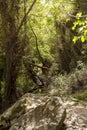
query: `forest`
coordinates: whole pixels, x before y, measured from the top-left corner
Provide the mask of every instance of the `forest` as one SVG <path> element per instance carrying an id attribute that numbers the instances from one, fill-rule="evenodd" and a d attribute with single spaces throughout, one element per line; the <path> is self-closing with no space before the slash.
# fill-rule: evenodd
<path id="1" fill-rule="evenodd" d="M 75 98 L 80 101 L 87 102 L 87 0 L 28 0 L 0 0 L 0 113 L 1 113 L 8 108 L 13 104 L 22 96 L 27 93 L 38 94 L 43 94 L 45 95 L 50 94 L 60 96 L 60 97 Z"/>

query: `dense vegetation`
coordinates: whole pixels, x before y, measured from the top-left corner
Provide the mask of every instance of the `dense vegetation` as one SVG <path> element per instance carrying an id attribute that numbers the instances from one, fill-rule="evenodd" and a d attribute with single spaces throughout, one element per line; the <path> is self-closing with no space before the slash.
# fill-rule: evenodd
<path id="1" fill-rule="evenodd" d="M 73 94 L 79 90 L 81 91 L 81 95 L 85 91 L 87 82 L 87 75 L 86 70 L 87 62 L 87 16 L 86 11 L 87 13 L 86 4 L 87 6 L 87 1 L 77 0 L 64 0 L 66 1 L 61 0 L 57 1 L 58 0 L 31 0 L 33 1 L 27 0 L 0 0 L 0 102 L 1 102 L 0 106 L 0 110 L 8 107 L 18 99 L 22 95 L 27 92 L 46 92 L 46 90 L 51 92 L 50 89 L 54 87 L 54 91 L 57 91 L 57 94 Z M 86 95 L 84 100 L 87 100 Z"/>

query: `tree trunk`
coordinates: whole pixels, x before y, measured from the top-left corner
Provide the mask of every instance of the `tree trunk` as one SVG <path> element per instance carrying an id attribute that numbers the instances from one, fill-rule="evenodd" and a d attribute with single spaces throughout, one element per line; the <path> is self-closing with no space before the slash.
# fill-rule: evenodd
<path id="1" fill-rule="evenodd" d="M 0 114 L 2 110 L 2 99 L 1 88 L 1 78 L 0 81 Z"/>
<path id="2" fill-rule="evenodd" d="M 14 57 L 11 51 L 11 49 L 6 55 L 6 74 L 5 89 L 5 98 L 7 107 L 11 104 L 17 100 L 16 90 L 16 86 L 17 72 L 17 64 L 15 60 L 14 61 Z"/>
<path id="3" fill-rule="evenodd" d="M 15 17 L 17 12 L 15 11 L 14 7 L 16 3 L 12 1 L 11 2 L 9 6 L 9 1 L 4 0 L 2 1 L 1 1 L 0 5 L 0 9 L 2 24 L 3 38 L 2 36 L 3 42 L 3 46 L 5 51 L 6 61 L 6 71 L 5 88 L 5 108 L 11 106 L 9 105 L 13 103 L 17 100 L 16 91 L 16 84 L 17 74 L 18 62 L 17 64 L 18 60 L 18 58 L 19 52 L 18 54 L 19 44 L 17 42 L 18 40 L 16 24 L 16 17 Z"/>
<path id="4" fill-rule="evenodd" d="M 2 31 L 2 35 L 3 47 L 5 51 L 6 61 L 6 71 L 5 88 L 5 107 L 8 107 L 17 100 L 16 87 L 16 81 L 18 74 L 18 70 L 23 53 L 24 45 L 20 43 L 19 33 L 22 27 L 25 20 L 26 20 L 26 16 L 29 14 L 33 7 L 36 2 L 36 0 L 34 0 L 26 13 L 20 23 L 18 27 L 18 20 L 19 14 L 18 12 L 20 0 L 0 0 L 0 9 L 1 19 Z"/>

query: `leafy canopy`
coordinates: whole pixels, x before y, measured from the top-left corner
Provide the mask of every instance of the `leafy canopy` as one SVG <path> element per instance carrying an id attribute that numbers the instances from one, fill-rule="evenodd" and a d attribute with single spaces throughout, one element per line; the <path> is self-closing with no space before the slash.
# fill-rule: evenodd
<path id="1" fill-rule="evenodd" d="M 86 41 L 87 41 L 87 17 L 84 18 L 82 15 L 82 12 L 78 13 L 77 13 L 76 17 L 76 21 L 72 23 L 74 24 L 73 25 L 72 30 L 75 30 L 77 34 L 75 37 L 74 35 L 73 42 L 76 43 L 78 39 L 79 40 L 83 43 Z"/>

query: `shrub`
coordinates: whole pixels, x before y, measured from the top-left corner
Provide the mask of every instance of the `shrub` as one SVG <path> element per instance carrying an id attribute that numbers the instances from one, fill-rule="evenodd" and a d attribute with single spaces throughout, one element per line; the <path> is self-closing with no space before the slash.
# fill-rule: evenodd
<path id="1" fill-rule="evenodd" d="M 87 66 L 83 65 L 82 66 L 78 66 L 73 72 L 67 75 L 68 74 L 63 75 L 59 75 L 54 77 L 51 79 L 51 83 L 48 88 L 48 92 L 53 95 L 65 95 L 74 93 L 83 89 L 87 87 Z"/>

